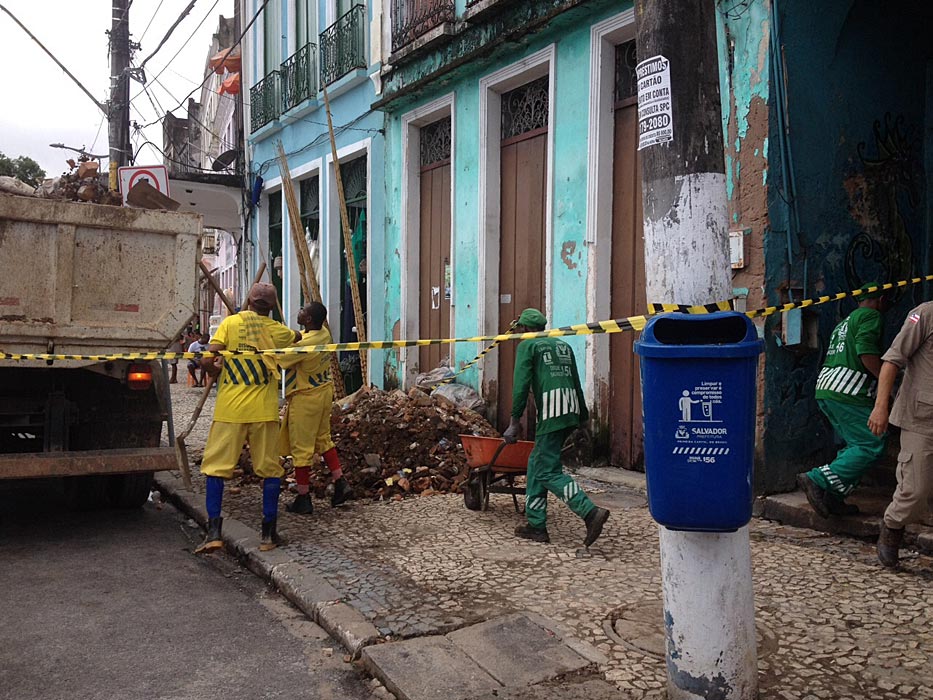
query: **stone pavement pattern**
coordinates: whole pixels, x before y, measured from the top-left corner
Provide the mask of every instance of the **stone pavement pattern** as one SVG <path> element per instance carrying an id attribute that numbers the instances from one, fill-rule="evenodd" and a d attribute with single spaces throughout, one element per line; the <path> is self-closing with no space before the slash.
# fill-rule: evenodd
<path id="1" fill-rule="evenodd" d="M 523 519 L 513 511 L 510 497 L 493 494 L 489 512 L 467 511 L 460 496 L 437 496 L 382 503 L 355 502 L 334 510 L 319 500 L 311 517 L 281 513 L 280 529 L 292 542 L 281 551 L 325 578 L 343 597 L 391 639 L 446 633 L 500 615 L 527 610 L 559 622 L 606 655 L 598 670 L 632 698 L 664 698 L 664 670 L 657 530 L 640 494 L 586 481 L 595 501 L 614 510 L 602 537 L 588 553 L 580 549 L 584 527 L 563 505 L 554 503 L 548 513 L 551 545 L 516 540 L 510 532 Z M 933 698 L 933 614 L 933 558 L 908 555 L 900 572 L 883 571 L 876 563 L 872 544 L 755 520 L 751 532 L 758 630 L 761 698 L 769 700 Z M 225 497 L 225 511 L 258 530 L 261 491 L 257 484 Z M 176 424 L 182 424 L 198 392 L 181 386 L 176 391 Z M 209 403 L 197 434 L 206 435 L 211 407 Z M 203 480 L 195 474 L 195 488 L 203 492 Z M 188 443 L 197 454 L 194 434 Z"/>

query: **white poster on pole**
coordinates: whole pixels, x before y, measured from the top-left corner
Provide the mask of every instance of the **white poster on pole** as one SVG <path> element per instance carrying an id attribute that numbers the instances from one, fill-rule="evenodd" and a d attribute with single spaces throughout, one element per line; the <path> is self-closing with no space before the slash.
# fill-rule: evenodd
<path id="1" fill-rule="evenodd" d="M 639 151 L 651 145 L 673 141 L 673 127 L 671 94 L 670 63 L 664 56 L 658 55 L 637 63 L 636 70 L 638 91 Z"/>

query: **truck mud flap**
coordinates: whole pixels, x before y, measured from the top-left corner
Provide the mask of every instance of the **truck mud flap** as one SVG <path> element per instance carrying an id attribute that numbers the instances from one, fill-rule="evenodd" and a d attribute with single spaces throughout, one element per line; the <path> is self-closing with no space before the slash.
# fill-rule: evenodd
<path id="1" fill-rule="evenodd" d="M 177 468 L 175 453 L 173 448 L 135 448 L 92 451 L 70 451 L 51 453 L 21 453 L 0 455 L 0 479 L 18 479 L 77 476 L 93 474 L 121 474 L 169 470 Z"/>

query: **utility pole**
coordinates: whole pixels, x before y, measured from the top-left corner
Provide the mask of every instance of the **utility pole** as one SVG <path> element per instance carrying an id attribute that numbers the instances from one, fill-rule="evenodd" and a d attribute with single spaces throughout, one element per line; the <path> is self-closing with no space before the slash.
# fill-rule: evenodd
<path id="1" fill-rule="evenodd" d="M 129 132 L 129 79 L 130 49 L 128 13 L 130 0 L 112 0 L 112 22 L 110 36 L 111 88 L 109 106 L 109 185 L 111 190 L 118 190 L 118 167 L 128 164 L 131 151 Z"/>
<path id="2" fill-rule="evenodd" d="M 728 251 L 728 205 L 726 192 L 714 0 L 636 0 L 636 42 L 638 51 L 639 115 L 639 148 L 641 152 L 647 301 L 694 305 L 733 298 Z M 748 526 L 733 533 L 676 532 L 660 526 L 661 577 L 665 616 L 668 696 L 671 700 L 691 700 L 714 697 L 724 700 L 754 700 L 758 689 L 754 607 Z"/>

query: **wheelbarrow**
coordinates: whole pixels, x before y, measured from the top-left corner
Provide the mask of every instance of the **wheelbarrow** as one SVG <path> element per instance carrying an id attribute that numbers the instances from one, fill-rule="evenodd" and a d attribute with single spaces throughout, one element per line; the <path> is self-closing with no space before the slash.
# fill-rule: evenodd
<path id="1" fill-rule="evenodd" d="M 518 441 L 510 445 L 500 438 L 493 438 L 470 435 L 459 435 L 464 448 L 470 473 L 464 487 L 464 504 L 468 510 L 487 511 L 490 493 L 510 493 L 517 513 L 523 512 L 518 503 L 517 494 L 525 495 L 525 488 L 514 485 L 515 477 L 526 474 L 529 457 L 534 446 L 534 441 Z"/>

